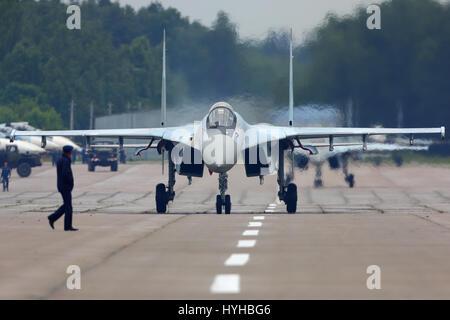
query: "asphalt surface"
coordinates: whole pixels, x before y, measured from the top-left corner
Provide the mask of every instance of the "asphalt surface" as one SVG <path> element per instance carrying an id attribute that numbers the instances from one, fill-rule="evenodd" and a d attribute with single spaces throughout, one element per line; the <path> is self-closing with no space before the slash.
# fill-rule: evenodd
<path id="1" fill-rule="evenodd" d="M 298 214 L 285 214 L 285 206 L 276 200 L 276 176 L 268 176 L 262 186 L 257 178 L 245 178 L 243 167 L 237 167 L 230 172 L 229 189 L 233 205 L 231 215 L 215 215 L 215 197 L 218 192 L 217 175 L 208 176 L 207 170 L 203 179 L 194 178 L 190 187 L 185 177 L 176 176 L 176 197 L 166 214 L 155 214 L 154 189 L 156 184 L 168 180 L 161 173 L 160 163 L 146 163 L 119 165 L 119 172 L 110 172 L 106 167 L 89 174 L 85 165 L 77 164 L 73 166 L 76 186 L 74 192 L 74 225 L 81 230 L 77 232 L 64 232 L 62 219 L 56 223 L 56 230 L 50 230 L 46 217 L 62 203 L 56 189 L 56 170 L 47 164 L 34 170 L 30 178 L 19 178 L 14 171 L 9 193 L 0 193 L 0 299 L 102 299 L 106 298 L 155 299 L 310 299 L 314 298 L 339 299 L 450 298 L 450 167 L 406 166 L 401 168 L 391 167 L 350 166 L 356 178 L 356 188 L 348 189 L 341 173 L 324 169 L 324 188 L 313 189 L 314 171 L 298 172 L 295 177 L 299 192 Z M 81 290 L 69 290 L 66 285 L 69 265 L 78 265 L 81 270 Z M 367 267 L 376 264 L 381 270 L 381 289 L 368 290 L 366 283 L 368 276 Z"/>

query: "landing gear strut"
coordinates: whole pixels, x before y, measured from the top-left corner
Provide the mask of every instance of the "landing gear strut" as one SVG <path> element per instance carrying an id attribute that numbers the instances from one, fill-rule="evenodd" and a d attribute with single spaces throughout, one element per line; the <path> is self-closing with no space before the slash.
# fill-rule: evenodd
<path id="1" fill-rule="evenodd" d="M 316 173 L 314 182 L 314 186 L 315 188 L 319 188 L 323 186 L 322 175 L 322 171 L 321 164 L 318 164 L 316 167 Z"/>
<path id="2" fill-rule="evenodd" d="M 342 158 L 342 164 L 343 172 L 345 176 L 345 180 L 347 184 L 348 184 L 350 188 L 353 188 L 355 183 L 354 176 L 354 174 L 349 174 L 348 171 L 348 155 L 344 154 Z"/>
<path id="3" fill-rule="evenodd" d="M 171 154 L 173 145 L 167 145 L 165 146 L 168 150 L 168 184 L 167 188 L 163 183 L 158 184 L 156 187 L 155 197 L 157 213 L 165 213 L 167 210 L 167 205 L 169 201 L 173 201 L 175 194 L 174 188 L 175 182 L 175 170 L 176 172 L 175 166 L 172 160 Z"/>
<path id="4" fill-rule="evenodd" d="M 219 188 L 220 194 L 216 196 L 216 210 L 217 214 L 222 214 L 222 212 L 223 206 L 225 210 L 225 214 L 230 214 L 231 210 L 231 199 L 230 195 L 226 194 L 225 195 L 228 185 L 228 177 L 227 173 L 220 173 L 219 176 Z"/>
<path id="5" fill-rule="evenodd" d="M 277 180 L 279 187 L 278 196 L 280 200 L 285 202 L 288 213 L 296 213 L 297 203 L 298 198 L 297 195 L 297 186 L 293 183 L 289 183 L 286 187 L 286 180 L 284 174 L 284 150 L 288 148 L 288 144 L 284 141 L 280 141 L 279 152 L 279 160 L 278 175 Z M 293 177 L 290 178 L 293 179 Z"/>

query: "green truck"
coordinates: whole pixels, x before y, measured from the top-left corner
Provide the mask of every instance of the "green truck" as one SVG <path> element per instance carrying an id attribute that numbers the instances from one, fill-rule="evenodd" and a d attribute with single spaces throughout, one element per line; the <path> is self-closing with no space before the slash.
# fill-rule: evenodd
<path id="1" fill-rule="evenodd" d="M 11 146 L 6 146 L 5 150 L 0 150 L 0 163 L 2 166 L 4 162 L 8 162 L 8 166 L 12 169 L 17 169 L 17 172 L 20 177 L 28 177 L 31 173 L 33 167 L 42 166 L 41 160 L 41 156 L 36 154 L 26 154 L 20 153 L 16 145 L 9 145 Z"/>

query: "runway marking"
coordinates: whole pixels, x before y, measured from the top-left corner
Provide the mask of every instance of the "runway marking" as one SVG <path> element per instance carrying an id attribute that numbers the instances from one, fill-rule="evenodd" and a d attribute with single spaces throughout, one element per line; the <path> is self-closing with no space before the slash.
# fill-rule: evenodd
<path id="1" fill-rule="evenodd" d="M 280 203 L 278 199 L 275 199 L 273 203 L 268 204 L 268 205 L 264 212 L 267 213 L 274 213 L 277 207 Z M 257 220 L 256 218 L 255 220 Z"/>
<path id="2" fill-rule="evenodd" d="M 259 230 L 245 230 L 242 235 L 245 236 L 257 236 L 259 234 Z"/>
<path id="3" fill-rule="evenodd" d="M 256 243 L 256 240 L 239 240 L 237 246 L 239 248 L 243 248 L 254 247 Z"/>
<path id="4" fill-rule="evenodd" d="M 239 293 L 240 291 L 240 276 L 237 274 L 220 274 L 215 276 L 214 280 L 210 288 L 211 293 L 218 294 L 232 294 Z"/>
<path id="5" fill-rule="evenodd" d="M 254 222 L 252 221 L 248 223 L 248 227 L 260 227 L 262 226 L 262 222 Z"/>
<path id="6" fill-rule="evenodd" d="M 256 220 L 263 220 L 266 218 L 263 216 L 254 216 L 253 219 Z"/>
<path id="7" fill-rule="evenodd" d="M 242 266 L 246 264 L 249 260 L 249 255 L 248 253 L 244 253 L 242 254 L 233 254 L 224 262 L 225 266 Z"/>

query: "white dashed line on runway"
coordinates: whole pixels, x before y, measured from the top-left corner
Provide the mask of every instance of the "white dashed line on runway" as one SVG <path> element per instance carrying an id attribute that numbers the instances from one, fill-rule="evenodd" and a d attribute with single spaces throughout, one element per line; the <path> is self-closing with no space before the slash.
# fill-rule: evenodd
<path id="1" fill-rule="evenodd" d="M 254 222 L 252 221 L 248 223 L 248 227 L 260 227 L 262 226 L 262 222 Z"/>
<path id="2" fill-rule="evenodd" d="M 245 236 L 257 236 L 259 234 L 259 230 L 245 230 L 242 235 Z"/>
<path id="3" fill-rule="evenodd" d="M 215 276 L 215 278 L 210 288 L 211 293 L 220 294 L 235 294 L 240 292 L 240 275 L 236 274 L 220 274 Z"/>
<path id="4" fill-rule="evenodd" d="M 243 253 L 241 254 L 233 254 L 224 262 L 225 266 L 242 266 L 246 264 L 249 260 L 249 254 L 247 253 Z"/>
<path id="5" fill-rule="evenodd" d="M 256 243 L 256 240 L 239 240 L 237 246 L 239 248 L 243 248 L 254 247 Z"/>
<path id="6" fill-rule="evenodd" d="M 240 293 L 240 274 L 220 274 L 216 275 L 210 288 L 210 292 L 214 294 L 235 294 Z M 223 264 L 227 267 L 238 267 L 246 265 L 249 261 L 250 257 L 250 253 L 232 253 Z M 253 240 L 239 240 L 237 244 L 237 248 L 253 248 L 256 244 L 256 240 L 252 239 Z M 251 230 L 246 230 L 241 234 L 244 236 L 259 236 L 259 230 L 249 229 Z M 248 227 L 262 227 L 262 222 L 258 221 L 248 221 Z M 253 216 L 253 220 L 265 220 L 264 216 L 258 215 L 260 216 Z"/>

